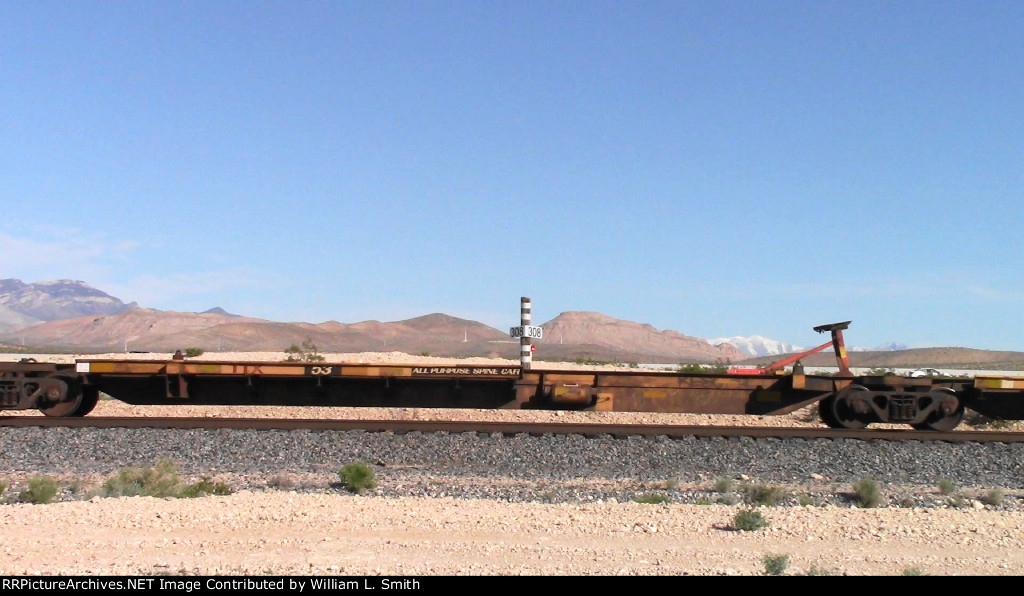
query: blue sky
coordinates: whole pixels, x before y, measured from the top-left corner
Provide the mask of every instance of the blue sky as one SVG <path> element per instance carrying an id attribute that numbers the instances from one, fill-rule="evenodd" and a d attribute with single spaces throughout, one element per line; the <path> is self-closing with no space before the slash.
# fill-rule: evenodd
<path id="1" fill-rule="evenodd" d="M 1024 3 L 1016 1 L 524 1 L 106 1 L 7 1 L 0 4 L 0 276 L 25 280 L 81 279 L 124 300 L 159 309 L 201 311 L 217 305 L 236 313 L 285 321 L 399 320 L 438 311 L 504 328 L 517 323 L 519 296 L 532 296 L 537 323 L 569 310 L 590 310 L 700 337 L 760 334 L 805 346 L 825 341 L 811 326 L 852 319 L 847 342 L 868 347 L 892 340 L 912 345 L 1024 350 L 1022 259 L 1024 216 Z"/>

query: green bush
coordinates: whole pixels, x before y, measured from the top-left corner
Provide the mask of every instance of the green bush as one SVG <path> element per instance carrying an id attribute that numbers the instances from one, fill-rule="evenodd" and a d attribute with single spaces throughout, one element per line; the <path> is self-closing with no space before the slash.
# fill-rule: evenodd
<path id="1" fill-rule="evenodd" d="M 41 504 L 47 504 L 53 502 L 59 490 L 59 485 L 56 479 L 45 476 L 35 476 L 29 480 L 28 488 L 20 493 L 19 500 L 22 502 Z"/>
<path id="2" fill-rule="evenodd" d="M 195 483 L 181 488 L 178 492 L 177 496 L 184 498 L 193 498 L 211 495 L 229 495 L 233 492 L 226 484 L 218 482 L 214 482 L 207 478 Z"/>
<path id="3" fill-rule="evenodd" d="M 938 484 L 938 488 L 941 494 L 946 495 L 950 495 L 956 492 L 957 487 L 955 483 L 951 479 L 941 478 Z"/>
<path id="4" fill-rule="evenodd" d="M 800 495 L 798 498 L 798 504 L 803 507 L 814 506 L 820 506 L 822 502 L 818 498 L 807 495 Z"/>
<path id="5" fill-rule="evenodd" d="M 661 504 L 668 503 L 672 500 L 667 495 L 655 494 L 647 494 L 643 495 L 640 495 L 633 498 L 634 502 L 646 504 Z"/>
<path id="6" fill-rule="evenodd" d="M 346 465 L 339 470 L 339 475 L 342 482 L 349 491 L 358 494 L 377 487 L 378 482 L 375 473 L 371 467 L 364 463 L 357 462 Z"/>
<path id="7" fill-rule="evenodd" d="M 184 356 L 189 357 L 197 357 L 203 354 L 204 350 L 198 347 L 187 348 L 184 352 Z"/>
<path id="8" fill-rule="evenodd" d="M 109 497 L 130 496 L 173 497 L 178 495 L 181 488 L 181 481 L 173 461 L 166 458 L 161 458 L 154 467 L 137 469 L 123 469 L 117 475 L 106 480 L 102 487 L 102 494 Z"/>
<path id="9" fill-rule="evenodd" d="M 0 497 L 1 497 L 5 494 L 8 487 L 9 487 L 9 483 L 5 481 L 0 481 Z"/>
<path id="10" fill-rule="evenodd" d="M 161 498 L 167 497 L 176 498 L 192 498 L 210 495 L 228 495 L 233 492 L 225 483 L 215 482 L 208 478 L 204 478 L 198 482 L 188 485 L 184 485 L 173 461 L 167 458 L 160 458 L 154 467 L 146 468 L 125 469 L 105 481 L 101 489 L 101 494 L 108 497 L 131 496 L 145 496 Z"/>
<path id="11" fill-rule="evenodd" d="M 764 565 L 766 574 L 773 576 L 779 576 L 783 574 L 788 567 L 789 563 L 789 556 L 782 554 L 765 554 L 762 558 L 762 562 Z"/>
<path id="12" fill-rule="evenodd" d="M 732 529 L 740 531 L 755 531 L 766 527 L 768 523 L 759 511 L 752 509 L 746 509 L 738 512 L 734 517 Z"/>
<path id="13" fill-rule="evenodd" d="M 881 492 L 876 481 L 869 478 L 863 478 L 853 485 L 854 492 L 856 496 L 858 506 L 862 508 L 873 508 L 879 506 L 882 501 Z"/>

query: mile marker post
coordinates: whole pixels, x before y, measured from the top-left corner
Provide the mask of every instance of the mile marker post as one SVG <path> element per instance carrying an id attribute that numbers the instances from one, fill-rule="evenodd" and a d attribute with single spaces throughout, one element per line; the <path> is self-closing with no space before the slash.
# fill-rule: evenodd
<path id="1" fill-rule="evenodd" d="M 532 351 L 531 342 L 532 338 L 542 338 L 542 328 L 531 325 L 532 316 L 531 311 L 531 299 L 527 297 L 521 297 L 521 326 L 510 328 L 510 336 L 514 338 L 519 337 L 521 346 L 521 370 L 529 370 L 531 365 Z"/>

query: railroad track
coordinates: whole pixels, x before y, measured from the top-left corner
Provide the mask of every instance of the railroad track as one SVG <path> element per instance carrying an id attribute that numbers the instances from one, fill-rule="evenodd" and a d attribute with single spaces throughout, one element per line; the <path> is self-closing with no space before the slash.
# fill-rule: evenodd
<path id="1" fill-rule="evenodd" d="M 243 418 L 199 417 L 113 417 L 57 418 L 37 416 L 1 416 L 0 427 L 131 428 L 290 430 L 323 430 L 407 433 L 415 432 L 432 433 L 437 432 L 458 433 L 602 436 L 666 436 L 671 438 L 694 437 L 737 437 L 795 439 L 843 439 L 929 442 L 933 441 L 986 443 L 990 442 L 1011 443 L 1024 442 L 1024 433 L 993 431 L 952 431 L 948 432 L 880 429 L 840 430 L 825 428 L 686 425 L 555 423 L 455 421 Z"/>

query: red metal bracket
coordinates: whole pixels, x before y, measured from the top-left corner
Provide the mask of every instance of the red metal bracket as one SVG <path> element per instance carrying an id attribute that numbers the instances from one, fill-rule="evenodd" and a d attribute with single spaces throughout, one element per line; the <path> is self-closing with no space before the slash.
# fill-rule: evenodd
<path id="1" fill-rule="evenodd" d="M 848 328 L 850 321 L 836 323 L 814 327 L 814 331 L 821 333 L 827 331 L 831 332 L 832 337 L 830 341 L 811 349 L 775 362 L 764 368 L 758 369 L 728 369 L 729 374 L 760 375 L 774 375 L 786 366 L 812 354 L 819 352 L 831 346 L 835 351 L 839 371 L 837 376 L 852 376 L 849 366 L 849 359 L 845 347 L 842 331 Z"/>

